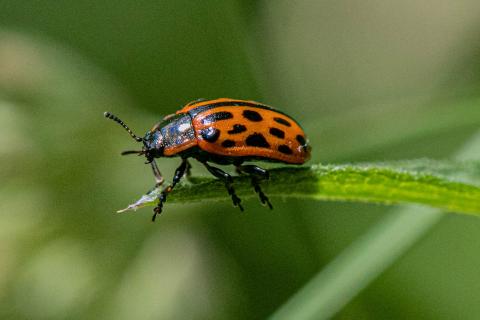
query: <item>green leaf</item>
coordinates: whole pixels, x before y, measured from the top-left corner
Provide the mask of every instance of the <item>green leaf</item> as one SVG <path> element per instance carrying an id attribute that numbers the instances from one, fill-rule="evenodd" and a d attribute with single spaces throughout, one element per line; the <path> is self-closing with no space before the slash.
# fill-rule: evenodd
<path id="1" fill-rule="evenodd" d="M 308 198 L 319 200 L 352 201 L 387 204 L 408 203 L 416 203 L 460 213 L 480 215 L 480 163 L 474 162 L 437 161 L 425 159 L 407 161 L 363 164 L 327 165 L 314 165 L 310 167 L 283 167 L 270 170 L 271 179 L 262 184 L 265 193 L 272 197 L 285 197 Z M 192 183 L 180 185 L 169 195 L 168 202 L 176 203 L 219 200 L 229 200 L 223 183 L 212 178 L 195 178 Z M 242 198 L 256 197 L 248 177 L 244 176 L 234 178 L 234 185 L 238 195 Z M 135 210 L 142 207 L 156 204 L 160 189 L 154 189 L 145 195 L 135 203 L 120 211 Z"/>

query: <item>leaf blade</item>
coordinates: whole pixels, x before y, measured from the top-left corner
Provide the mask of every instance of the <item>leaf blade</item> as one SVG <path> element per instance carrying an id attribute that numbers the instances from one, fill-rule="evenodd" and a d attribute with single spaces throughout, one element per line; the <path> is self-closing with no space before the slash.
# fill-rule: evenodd
<path id="1" fill-rule="evenodd" d="M 310 167 L 283 167 L 270 170 L 271 180 L 263 183 L 262 187 L 268 195 L 282 197 L 312 198 L 317 200 L 365 202 L 385 204 L 414 203 L 466 214 L 480 215 L 480 165 L 476 162 L 469 163 L 450 161 L 435 161 L 426 159 L 403 162 L 332 165 L 314 165 Z M 228 200 L 223 184 L 215 179 L 202 178 L 193 184 L 184 184 L 177 187 L 169 196 L 169 202 L 192 202 L 214 200 Z M 251 187 L 248 177 L 242 176 L 234 179 L 234 185 L 239 196 L 245 198 L 256 197 Z M 134 210 L 146 206 L 156 204 L 156 198 L 161 190 L 155 189 L 146 194 L 140 200 L 121 211 Z"/>

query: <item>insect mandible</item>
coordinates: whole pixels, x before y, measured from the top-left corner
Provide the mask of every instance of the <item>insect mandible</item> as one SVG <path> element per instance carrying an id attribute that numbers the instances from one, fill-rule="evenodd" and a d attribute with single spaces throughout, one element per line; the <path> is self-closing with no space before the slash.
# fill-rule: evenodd
<path id="1" fill-rule="evenodd" d="M 188 159 L 193 158 L 202 163 L 212 175 L 223 181 L 234 205 L 243 210 L 240 199 L 235 193 L 232 176 L 223 170 L 210 164 L 227 165 L 234 165 L 238 173 L 250 175 L 253 189 L 258 195 L 262 204 L 267 205 L 272 209 L 271 203 L 260 187 L 260 181 L 269 179 L 269 171 L 253 164 L 244 164 L 244 162 L 257 161 L 279 162 L 289 164 L 303 164 L 309 159 L 311 148 L 304 132 L 298 123 L 289 116 L 268 106 L 257 102 L 226 98 L 210 100 L 200 99 L 189 103 L 174 114 L 167 116 L 148 131 L 143 138 L 136 136 L 124 122 L 110 112 L 105 112 L 104 116 L 117 122 L 138 142 L 144 144 L 141 150 L 123 151 L 122 155 L 133 154 L 144 155 L 153 170 L 157 188 L 163 184 L 164 180 L 154 159 L 162 157 L 181 157 L 181 164 L 176 170 L 171 184 L 164 188 L 158 197 L 158 203 L 154 210 L 152 221 L 161 213 L 167 196 L 185 175 L 189 176 L 191 166 Z"/>

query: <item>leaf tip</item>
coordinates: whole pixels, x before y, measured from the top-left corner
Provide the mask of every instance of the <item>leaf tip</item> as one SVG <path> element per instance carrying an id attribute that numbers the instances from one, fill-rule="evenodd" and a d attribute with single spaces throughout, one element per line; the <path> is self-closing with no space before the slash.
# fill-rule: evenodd
<path id="1" fill-rule="evenodd" d="M 126 207 L 126 208 L 115 211 L 118 213 L 123 213 L 127 211 L 134 210 L 132 211 L 136 211 L 138 207 L 135 205 L 130 205 Z"/>

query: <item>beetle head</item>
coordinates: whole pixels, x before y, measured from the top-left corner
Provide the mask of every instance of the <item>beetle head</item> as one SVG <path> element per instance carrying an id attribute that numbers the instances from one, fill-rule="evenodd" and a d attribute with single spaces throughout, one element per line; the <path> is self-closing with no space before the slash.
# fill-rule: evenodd
<path id="1" fill-rule="evenodd" d="M 148 162 L 152 162 L 154 158 L 162 157 L 165 145 L 164 138 L 160 130 L 156 129 L 150 131 L 146 133 L 145 137 L 143 139 L 144 146 L 142 150 L 146 157 Z"/>

